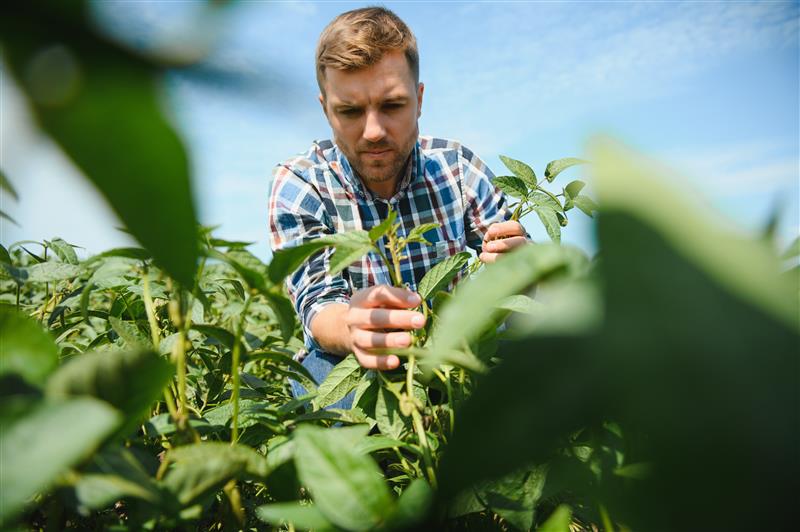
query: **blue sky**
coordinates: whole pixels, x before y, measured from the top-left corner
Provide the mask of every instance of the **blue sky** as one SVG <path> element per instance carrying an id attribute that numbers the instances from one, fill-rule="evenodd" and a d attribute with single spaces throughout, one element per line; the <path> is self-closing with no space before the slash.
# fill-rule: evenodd
<path id="1" fill-rule="evenodd" d="M 529 162 L 540 174 L 549 160 L 582 154 L 587 140 L 595 133 L 609 133 L 675 168 L 678 182 L 707 196 L 711 204 L 745 230 L 759 229 L 777 201 L 783 205 L 782 237 L 786 242 L 798 233 L 800 186 L 800 109 L 798 105 L 798 2 L 782 2 L 387 2 L 414 30 L 420 46 L 421 79 L 426 85 L 420 132 L 460 140 L 484 158 L 497 174 L 505 173 L 497 155 L 503 154 Z M 195 169 L 195 194 L 203 223 L 220 225 L 219 236 L 256 241 L 253 252 L 268 257 L 266 210 L 271 168 L 282 159 L 306 149 L 313 140 L 331 136 L 315 95 L 314 50 L 320 30 L 338 13 L 367 3 L 258 2 L 241 0 L 223 13 L 211 27 L 217 39 L 209 61 L 247 81 L 235 87 L 175 72 L 164 79 L 165 104 L 185 138 Z M 2 151 L 0 163 L 11 176 L 24 176 L 17 185 L 22 199 L 17 205 L 4 198 L 3 205 L 24 227 L 2 224 L 1 242 L 61 236 L 94 252 L 127 242 L 107 208 L 68 166 L 61 155 L 29 129 L 17 94 L 3 75 Z M 109 0 L 97 4 L 98 19 L 115 34 L 141 46 L 185 44 L 187 33 L 209 22 L 194 2 L 138 2 Z M 590 226 L 579 213 L 565 232 L 565 240 L 592 250 Z M 534 239 L 547 239 L 537 220 L 525 222 Z M 581 176 L 581 171 L 571 170 L 565 179 Z"/>

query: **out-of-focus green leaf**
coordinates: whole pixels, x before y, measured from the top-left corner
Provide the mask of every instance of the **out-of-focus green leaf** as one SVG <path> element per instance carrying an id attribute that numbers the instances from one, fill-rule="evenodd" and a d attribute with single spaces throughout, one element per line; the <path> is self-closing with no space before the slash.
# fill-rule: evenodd
<path id="1" fill-rule="evenodd" d="M 122 421 L 121 415 L 105 403 L 89 398 L 77 398 L 48 402 L 42 402 L 8 425 L 5 419 L 0 418 L 0 448 L 4 450 L 0 455 L 0 504 L 0 526 L 5 527 L 11 524 L 11 519 L 19 513 L 34 494 L 47 490 L 61 473 L 89 456 Z"/>
<path id="2" fill-rule="evenodd" d="M 322 249 L 329 246 L 327 242 L 321 239 L 317 239 L 298 246 L 288 248 L 276 251 L 273 255 L 272 259 L 269 264 L 269 276 L 271 281 L 276 284 L 282 283 L 284 279 L 292 273 L 312 255 Z"/>
<path id="3" fill-rule="evenodd" d="M 390 528 L 398 530 L 411 530 L 418 529 L 419 525 L 424 521 L 432 505 L 434 493 L 429 484 L 424 479 L 418 478 L 410 483 L 405 489 L 397 501 L 397 507 L 394 514 L 389 518 Z"/>
<path id="4" fill-rule="evenodd" d="M 624 209 L 654 227 L 676 250 L 705 270 L 716 280 L 732 291 L 782 319 L 796 329 L 798 325 L 795 301 L 785 296 L 792 288 L 792 283 L 779 275 L 781 267 L 768 243 L 736 234 L 733 224 L 724 220 L 716 213 L 692 207 L 688 200 L 682 198 L 667 184 L 674 181 L 674 174 L 610 139 L 601 137 L 596 139 L 591 146 L 592 151 L 601 158 L 594 169 L 598 200 L 605 210 Z"/>
<path id="5" fill-rule="evenodd" d="M 325 517 L 316 505 L 303 505 L 300 503 L 276 503 L 261 506 L 256 509 L 256 514 L 260 520 L 278 527 L 290 524 L 296 529 L 306 530 L 325 531 L 333 531 L 338 530 Z"/>
<path id="6" fill-rule="evenodd" d="M 529 192 L 525 182 L 515 176 L 497 176 L 491 181 L 495 186 L 509 196 L 520 199 L 524 199 L 528 197 Z"/>
<path id="7" fill-rule="evenodd" d="M 0 218 L 4 218 L 6 219 L 15 225 L 19 227 L 20 227 L 19 223 L 12 217 L 4 211 L 0 211 Z"/>
<path id="8" fill-rule="evenodd" d="M 377 225 L 370 229 L 368 232 L 369 239 L 374 242 L 386 234 L 392 226 L 397 216 L 397 211 L 391 210 L 386 218 L 381 222 Z"/>
<path id="9" fill-rule="evenodd" d="M 797 237 L 787 248 L 784 252 L 781 257 L 784 260 L 788 260 L 800 256 L 800 237 Z"/>
<path id="10" fill-rule="evenodd" d="M 468 262 L 470 255 L 468 252 L 460 252 L 443 260 L 438 263 L 428 271 L 418 285 L 418 292 L 422 299 L 426 300 L 430 298 L 437 292 L 446 288 L 453 279 Z"/>
<path id="11" fill-rule="evenodd" d="M 221 488 L 232 478 L 264 479 L 270 472 L 265 458 L 247 446 L 220 442 L 202 442 L 175 448 L 169 452 L 166 459 L 171 465 L 161 484 L 178 498 L 181 504 L 186 505 Z"/>
<path id="12" fill-rule="evenodd" d="M 69 264 L 77 265 L 79 262 L 77 255 L 73 246 L 60 238 L 53 238 L 51 241 L 47 242 L 48 246 L 53 250 L 62 262 Z"/>
<path id="13" fill-rule="evenodd" d="M 480 275 L 461 285 L 456 293 L 442 310 L 439 317 L 439 324 L 434 330 L 427 347 L 432 356 L 420 360 L 421 364 L 437 364 L 440 356 L 449 351 L 457 350 L 475 340 L 493 320 L 493 312 L 486 312 L 505 298 L 519 293 L 550 274 L 573 267 L 574 261 L 573 255 L 579 252 L 571 248 L 550 244 L 522 246 L 511 252 L 501 260 L 486 266 Z"/>
<path id="14" fill-rule="evenodd" d="M 224 328 L 218 326 L 207 324 L 192 323 L 190 328 L 197 331 L 208 337 L 213 339 L 229 349 L 233 348 L 235 338 L 233 334 Z"/>
<path id="15" fill-rule="evenodd" d="M 587 215 L 592 217 L 598 209 L 598 207 L 594 200 L 588 196 L 582 194 L 572 198 L 572 203 Z"/>
<path id="16" fill-rule="evenodd" d="M 324 408 L 341 400 L 351 391 L 357 386 L 361 375 L 361 367 L 354 355 L 350 354 L 337 364 L 333 368 L 324 381 L 319 386 L 317 390 L 318 395 L 313 401 L 315 408 Z"/>
<path id="17" fill-rule="evenodd" d="M 133 235 L 144 245 L 171 276 L 186 286 L 192 286 L 197 263 L 197 242 L 196 219 L 190 184 L 188 162 L 182 143 L 162 112 L 156 81 L 157 70 L 146 61 L 98 36 L 82 17 L 74 15 L 86 7 L 79 3 L 69 20 L 62 18 L 62 9 L 43 1 L 15 5 L 14 13 L 4 13 L 0 25 L 5 57 L 12 73 L 20 82 L 43 129 L 55 140 L 105 197 Z"/>
<path id="18" fill-rule="evenodd" d="M 9 193 L 14 200 L 18 200 L 19 199 L 18 195 L 16 191 L 8 179 L 4 172 L 0 168 L 0 189 L 4 190 Z"/>
<path id="19" fill-rule="evenodd" d="M 560 243 L 561 239 L 561 226 L 556 212 L 549 207 L 536 205 L 534 209 L 541 222 L 544 226 L 548 235 L 554 243 Z"/>
<path id="20" fill-rule="evenodd" d="M 530 314 L 536 314 L 542 311 L 542 305 L 528 296 L 521 294 L 506 297 L 496 303 L 496 308 L 501 309 L 508 310 L 519 313 Z"/>
<path id="21" fill-rule="evenodd" d="M 38 386 L 43 385 L 47 376 L 58 366 L 58 348 L 52 339 L 39 324 L 32 319 L 7 307 L 0 307 L 0 368 L 0 375 L 12 373 L 18 374 L 31 384 Z"/>
<path id="22" fill-rule="evenodd" d="M 23 269 L 27 272 L 27 280 L 30 282 L 51 282 L 75 278 L 81 274 L 83 270 L 81 266 L 77 265 L 59 262 L 42 262 Z"/>
<path id="23" fill-rule="evenodd" d="M 564 158 L 552 161 L 547 166 L 545 172 L 545 177 L 548 182 L 553 182 L 560 172 L 572 166 L 582 164 L 587 164 L 588 161 L 576 158 L 573 158 Z"/>
<path id="24" fill-rule="evenodd" d="M 501 155 L 499 157 L 503 163 L 514 175 L 525 183 L 529 188 L 534 189 L 537 187 L 537 178 L 533 169 L 528 165 L 523 162 Z"/>
<path id="25" fill-rule="evenodd" d="M 558 506 L 538 530 L 540 532 L 570 532 L 570 525 L 572 517 L 571 509 L 567 506 L 562 504 Z"/>
<path id="26" fill-rule="evenodd" d="M 135 351 L 109 351 L 85 353 L 72 359 L 57 370 L 48 380 L 46 388 L 47 395 L 56 400 L 67 397 L 88 395 L 106 401 L 124 413 L 127 421 L 123 431 L 135 427 L 147 412 L 152 402 L 160 397 L 164 387 L 175 372 L 173 366 L 162 357 L 148 350 Z"/>
<path id="27" fill-rule="evenodd" d="M 291 302 L 287 297 L 271 292 L 264 294 L 270 307 L 271 307 L 280 327 L 282 340 L 287 343 L 291 338 L 294 332 L 297 319 L 294 307 Z"/>
<path id="28" fill-rule="evenodd" d="M 315 503 L 325 517 L 337 526 L 350 530 L 370 530 L 383 522 L 395 510 L 395 503 L 377 465 L 370 457 L 359 453 L 345 442 L 336 437 L 336 429 L 324 429 L 308 426 L 299 426 L 294 435 L 296 443 L 295 462 L 301 482 L 308 488 Z"/>
<path id="29" fill-rule="evenodd" d="M 547 466 L 537 466 L 530 468 L 524 468 L 491 482 L 485 483 L 476 490 L 479 498 L 490 510 L 500 516 L 520 530 L 530 530 L 533 524 L 536 507 L 542 496 L 547 473 Z"/>

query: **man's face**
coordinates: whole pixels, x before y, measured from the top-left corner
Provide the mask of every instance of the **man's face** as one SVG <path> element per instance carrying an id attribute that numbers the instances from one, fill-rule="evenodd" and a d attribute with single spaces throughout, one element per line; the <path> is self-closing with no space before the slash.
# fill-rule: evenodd
<path id="1" fill-rule="evenodd" d="M 421 114 L 422 99 L 424 86 L 420 83 L 417 87 L 403 51 L 392 51 L 386 53 L 377 64 L 356 71 L 325 70 L 325 96 L 320 95 L 320 101 L 333 131 L 335 142 L 343 152 L 354 169 L 370 189 L 385 191 L 387 186 L 396 184 L 395 180 L 403 169 L 418 137 L 418 118 Z"/>

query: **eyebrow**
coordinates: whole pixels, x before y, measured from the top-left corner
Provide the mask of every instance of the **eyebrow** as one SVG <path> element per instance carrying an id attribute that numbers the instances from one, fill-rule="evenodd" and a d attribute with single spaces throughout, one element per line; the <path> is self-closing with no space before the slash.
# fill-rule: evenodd
<path id="1" fill-rule="evenodd" d="M 362 105 L 346 100 L 342 100 L 333 104 L 334 109 L 338 110 L 343 109 L 351 108 L 356 109 L 363 107 Z M 410 99 L 409 97 L 402 95 L 398 95 L 396 96 L 390 96 L 386 98 L 381 101 L 382 104 L 391 103 L 407 103 Z"/>

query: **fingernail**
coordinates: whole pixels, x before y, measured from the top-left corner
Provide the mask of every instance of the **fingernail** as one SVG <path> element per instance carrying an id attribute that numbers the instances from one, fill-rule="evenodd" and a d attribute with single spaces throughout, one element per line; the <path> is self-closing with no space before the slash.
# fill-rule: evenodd
<path id="1" fill-rule="evenodd" d="M 419 302 L 419 296 L 416 294 L 411 294 L 407 296 L 407 302 L 411 304 L 415 304 Z"/>
<path id="2" fill-rule="evenodd" d="M 425 324 L 425 320 L 424 316 L 420 315 L 417 315 L 412 318 L 412 325 L 416 327 L 421 327 Z"/>

